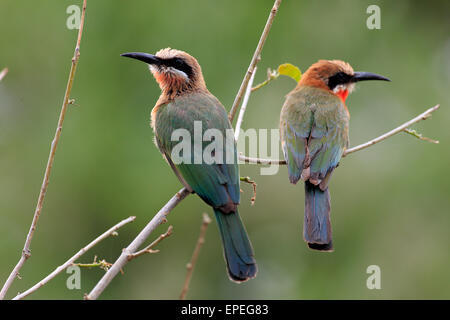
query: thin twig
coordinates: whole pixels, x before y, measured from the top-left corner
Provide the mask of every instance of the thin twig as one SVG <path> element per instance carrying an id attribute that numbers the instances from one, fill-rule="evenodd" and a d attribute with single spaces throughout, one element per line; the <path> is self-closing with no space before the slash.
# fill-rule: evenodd
<path id="1" fill-rule="evenodd" d="M 104 270 L 104 271 L 108 271 L 112 264 L 103 259 L 104 260 L 97 261 L 97 256 L 95 256 L 94 259 L 95 260 L 91 263 L 74 263 L 71 265 L 85 268 L 89 268 L 98 267 Z M 111 235 L 114 236 L 112 235 L 116 236 L 118 234 L 113 232 Z"/>
<path id="2" fill-rule="evenodd" d="M 136 251 L 145 241 L 156 228 L 158 226 L 165 220 L 168 213 L 190 193 L 186 188 L 183 188 L 169 200 L 163 208 L 159 211 L 139 234 L 122 253 L 107 272 L 100 280 L 88 295 L 84 296 L 86 300 L 96 300 L 114 278 L 123 268 L 128 262 L 128 256 Z M 261 50 L 270 30 L 274 18 L 281 2 L 281 0 L 276 0 L 270 14 L 254 55 L 252 59 L 248 70 L 241 85 L 229 114 L 230 121 L 233 120 L 241 99 L 246 89 L 251 76 L 258 61 L 259 61 Z"/>
<path id="3" fill-rule="evenodd" d="M 200 233 L 193 253 L 190 262 L 186 266 L 187 272 L 184 284 L 180 296 L 180 300 L 184 300 L 189 289 L 190 280 L 191 280 L 193 273 L 201 248 L 205 241 L 205 236 L 208 226 L 212 221 L 207 213 L 203 213 L 202 224 L 201 223 Z"/>
<path id="4" fill-rule="evenodd" d="M 255 181 L 251 180 L 251 178 L 247 176 L 248 177 L 240 177 L 240 181 L 245 182 L 252 185 L 253 189 L 253 195 L 251 199 L 251 205 L 254 205 L 256 199 L 257 189 L 256 191 L 257 185 L 257 183 Z"/>
<path id="5" fill-rule="evenodd" d="M 280 76 L 280 73 L 276 70 L 271 70 L 270 67 L 267 71 L 267 79 L 261 83 L 251 88 L 251 91 L 252 93 L 260 89 L 265 86 L 272 81 L 276 79 Z"/>
<path id="6" fill-rule="evenodd" d="M 404 132 L 413 136 L 421 140 L 436 144 L 439 144 L 439 141 L 437 140 L 432 139 L 427 137 L 425 137 L 420 133 L 419 133 L 415 130 L 407 128 L 403 129 Z"/>
<path id="7" fill-rule="evenodd" d="M 114 278 L 129 261 L 128 257 L 139 249 L 154 230 L 161 224 L 166 221 L 167 216 L 184 198 L 191 193 L 186 188 L 182 188 L 179 192 L 175 194 L 151 220 L 135 239 L 130 243 L 128 247 L 124 249 L 119 257 L 92 290 L 89 294 L 85 296 L 85 300 L 96 300 Z"/>
<path id="8" fill-rule="evenodd" d="M 32 239 L 41 213 L 44 200 L 48 187 L 50 175 L 54 160 L 57 146 L 60 139 L 63 124 L 66 113 L 77 65 L 79 60 L 80 52 L 80 45 L 84 22 L 86 7 L 86 0 L 84 0 L 79 32 L 74 53 L 71 64 L 71 67 L 61 110 L 54 138 L 51 144 L 50 152 L 37 204 L 32 221 L 21 256 L 19 261 L 9 276 L 2 289 L 0 292 L 0 299 L 4 299 L 5 295 L 15 279 L 19 274 L 20 270 L 26 261 L 31 256 L 31 252 L 30 248 Z"/>
<path id="9" fill-rule="evenodd" d="M 4 68 L 0 73 L 0 81 L 6 76 L 9 70 L 8 68 Z"/>
<path id="10" fill-rule="evenodd" d="M 171 235 L 172 235 L 173 231 L 173 227 L 171 224 L 166 232 L 167 233 L 162 234 L 155 240 L 149 245 L 143 249 L 135 253 L 131 254 L 128 256 L 128 260 L 131 260 L 145 254 L 150 253 L 157 253 L 160 251 L 158 250 L 153 250 L 154 247 L 160 242 Z"/>
<path id="11" fill-rule="evenodd" d="M 103 240 L 115 234 L 118 229 L 127 224 L 135 220 L 136 217 L 132 216 L 123 220 L 99 236 L 91 242 L 86 246 L 80 250 L 73 256 L 63 264 L 55 269 L 55 270 L 42 280 L 35 285 L 29 289 L 13 298 L 13 300 L 20 300 L 34 292 L 46 284 L 60 273 L 73 264 L 78 259 L 89 250 Z"/>
<path id="12" fill-rule="evenodd" d="M 431 113 L 437 110 L 440 106 L 439 104 L 427 110 L 421 114 L 398 127 L 378 137 L 367 142 L 349 149 L 344 152 L 343 157 L 360 150 L 367 148 L 388 138 L 400 132 L 406 131 L 405 129 L 414 124 L 430 117 Z M 238 159 L 247 163 L 257 164 L 272 165 L 286 165 L 286 160 L 277 160 L 260 158 L 248 157 L 241 154 Z M 438 143 L 438 141 L 433 140 L 430 142 Z M 425 138 L 421 137 L 425 140 L 430 138 Z"/>
<path id="13" fill-rule="evenodd" d="M 232 122 L 248 85 L 250 78 L 253 73 L 256 66 L 260 59 L 260 55 L 272 25 L 274 19 L 277 13 L 279 7 L 281 3 L 281 0 L 275 0 L 274 4 L 272 8 L 260 39 L 251 61 L 238 92 L 231 109 L 229 114 L 229 118 L 230 122 Z"/>
<path id="14" fill-rule="evenodd" d="M 240 109 L 235 129 L 235 140 L 238 140 L 239 135 L 244 116 L 252 90 L 252 86 L 257 69 L 255 66 L 254 72 L 252 74 L 247 87 L 246 90 L 241 108 Z"/>

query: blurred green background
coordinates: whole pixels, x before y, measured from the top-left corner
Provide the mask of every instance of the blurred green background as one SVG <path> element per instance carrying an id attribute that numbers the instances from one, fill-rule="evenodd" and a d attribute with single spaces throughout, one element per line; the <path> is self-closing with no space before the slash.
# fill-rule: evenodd
<path id="1" fill-rule="evenodd" d="M 251 186 L 242 184 L 241 213 L 254 246 L 259 267 L 257 278 L 241 285 L 230 282 L 226 276 L 220 240 L 215 222 L 210 226 L 192 281 L 188 299 L 450 299 L 450 204 L 449 153 L 450 20 L 450 1 L 283 1 L 265 46 L 255 82 L 264 81 L 267 68 L 289 61 L 304 70 L 318 59 L 340 59 L 350 62 L 355 69 L 378 73 L 393 79 L 391 83 L 377 82 L 361 84 L 347 101 L 352 116 L 350 132 L 351 146 L 362 143 L 395 127 L 438 103 L 442 106 L 431 118 L 413 127 L 426 136 L 440 140 L 438 146 L 403 134 L 343 159 L 331 182 L 332 212 L 335 252 L 330 254 L 310 251 L 302 240 L 303 208 L 303 185 L 289 185 L 285 166 L 274 176 L 259 176 L 260 166 L 241 165 L 241 175 L 251 176 L 259 184 L 256 205 L 250 206 Z M 85 255 L 79 262 L 92 262 L 94 255 L 112 262 L 152 217 L 181 186 L 152 142 L 153 133 L 149 126 L 149 114 L 160 93 L 159 88 L 144 64 L 121 58 L 120 53 L 132 51 L 154 52 L 168 46 L 190 52 L 200 63 L 209 89 L 229 110 L 251 58 L 272 5 L 273 0 L 231 1 L 123 1 L 89 0 L 80 60 L 71 97 L 77 101 L 68 111 L 43 211 L 32 245 L 32 257 L 26 264 L 9 292 L 8 297 L 33 285 L 98 235 L 125 217 L 136 215 L 136 221 L 120 230 L 119 236 L 106 240 Z M 0 280 L 3 284 L 19 257 L 32 218 L 65 88 L 77 32 L 66 28 L 66 8 L 81 1 L 4 1 L 0 1 L 0 69 L 7 66 L 10 71 L 0 85 Z M 185 276 L 185 266 L 191 256 L 199 231 L 202 213 L 212 211 L 197 196 L 190 196 L 169 215 L 169 223 L 174 226 L 174 235 L 159 245 L 160 253 L 139 258 L 126 266 L 125 275 L 118 275 L 101 297 L 105 299 L 178 299 Z M 296 85 L 290 78 L 283 77 L 252 95 L 242 128 L 277 128 L 284 96 Z M 67 290 L 66 285 L 68 274 L 64 273 L 32 295 L 32 299 L 79 299 L 92 288 L 105 271 L 98 269 L 82 269 L 81 290 Z M 381 31 L 366 28 L 367 8 L 372 3 L 381 7 Z M 368 290 L 366 269 L 370 264 L 381 267 L 381 290 Z M 153 237 L 167 230 L 167 224 L 158 228 Z"/>

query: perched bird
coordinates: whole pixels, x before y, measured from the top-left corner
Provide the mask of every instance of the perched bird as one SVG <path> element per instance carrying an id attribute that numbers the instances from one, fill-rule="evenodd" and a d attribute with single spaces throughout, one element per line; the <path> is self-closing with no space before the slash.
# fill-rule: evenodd
<path id="1" fill-rule="evenodd" d="M 383 76 L 366 72 L 354 72 L 352 67 L 348 63 L 338 60 L 321 60 L 314 64 L 304 73 L 295 89 L 287 95 L 280 117 L 280 131 L 283 154 L 288 166 L 289 179 L 291 183 L 296 184 L 301 178 L 305 183 L 305 203 L 303 236 L 310 249 L 325 251 L 333 251 L 331 223 L 330 218 L 330 197 L 328 186 L 333 170 L 337 167 L 342 156 L 349 143 L 349 123 L 350 115 L 345 104 L 348 95 L 354 88 L 356 82 L 367 80 L 391 81 Z"/>
<path id="2" fill-rule="evenodd" d="M 232 152 L 230 161 L 218 161 L 210 163 L 195 161 L 195 157 L 204 153 L 207 142 L 201 141 L 194 141 L 195 132 L 195 126 L 194 122 L 201 123 L 201 138 L 208 129 L 217 129 L 225 138 L 227 129 L 233 131 L 225 109 L 218 99 L 208 91 L 202 73 L 200 65 L 195 58 L 183 51 L 168 48 L 158 51 L 155 55 L 137 52 L 121 54 L 124 56 L 145 62 L 161 88 L 162 92 L 151 113 L 151 125 L 154 131 L 156 145 L 181 182 L 189 191 L 197 193 L 201 199 L 213 208 L 220 231 L 228 273 L 231 280 L 239 283 L 255 277 L 257 272 L 257 265 L 255 261 L 252 246 L 238 212 L 238 205 L 240 201 L 240 180 L 235 139 L 226 139 L 223 144 L 223 150 L 213 150 L 211 156 L 215 156 L 214 152 Z M 172 154 L 174 147 L 180 142 L 171 140 L 172 133 L 178 129 L 185 130 L 189 133 L 191 149 L 184 154 L 190 161 L 174 161 Z M 201 150 L 195 148 L 196 143 L 200 143 Z"/>

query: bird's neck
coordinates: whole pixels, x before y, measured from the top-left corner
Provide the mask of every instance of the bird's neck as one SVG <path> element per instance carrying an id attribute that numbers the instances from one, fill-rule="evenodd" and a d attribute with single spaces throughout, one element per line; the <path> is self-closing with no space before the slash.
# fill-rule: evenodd
<path id="1" fill-rule="evenodd" d="M 161 107 L 163 107 L 168 104 L 176 100 L 177 99 L 181 99 L 186 96 L 195 93 L 203 93 L 210 94 L 206 87 L 207 86 L 194 86 L 192 87 L 176 87 L 178 88 L 172 87 L 161 87 L 162 91 L 160 96 L 156 103 L 151 112 L 151 127 L 155 130 L 155 123 L 157 114 Z"/>
<path id="2" fill-rule="evenodd" d="M 159 72 L 152 70 L 154 76 L 162 91 L 160 99 L 161 100 L 169 101 L 174 99 L 178 96 L 190 93 L 192 92 L 206 90 L 206 86 L 202 76 L 198 76 L 189 79 L 185 77 L 175 73 L 166 73 Z"/>
<path id="3" fill-rule="evenodd" d="M 349 94 L 349 90 L 347 89 L 344 89 L 340 90 L 336 91 L 338 92 L 333 92 L 336 96 L 340 98 L 343 103 L 345 104 L 345 102 Z"/>
<path id="4" fill-rule="evenodd" d="M 345 104 L 347 98 L 351 90 L 350 91 L 348 87 L 344 86 L 337 88 L 334 90 L 330 90 L 330 89 L 324 82 L 320 81 L 310 81 L 307 83 L 302 83 L 300 82 L 296 88 L 297 89 L 303 87 L 311 87 L 324 90 L 337 97 Z"/>

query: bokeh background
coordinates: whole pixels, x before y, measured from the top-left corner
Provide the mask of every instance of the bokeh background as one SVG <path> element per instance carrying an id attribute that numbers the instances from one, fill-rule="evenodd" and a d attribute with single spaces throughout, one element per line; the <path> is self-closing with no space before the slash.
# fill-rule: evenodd
<path id="1" fill-rule="evenodd" d="M 351 145 L 362 143 L 395 127 L 438 103 L 442 106 L 431 118 L 413 127 L 427 136 L 441 141 L 437 146 L 402 134 L 343 159 L 331 182 L 334 254 L 309 251 L 302 239 L 303 207 L 303 185 L 289 185 L 286 168 L 282 167 L 277 175 L 261 177 L 259 165 L 241 165 L 241 175 L 250 176 L 259 183 L 255 206 L 250 205 L 251 187 L 244 184 L 240 211 L 254 246 L 259 267 L 257 278 L 241 285 L 230 282 L 226 276 L 217 226 L 211 223 L 191 284 L 188 298 L 202 299 L 450 299 L 450 205 L 449 152 L 450 20 L 450 1 L 336 1 L 283 1 L 265 46 L 255 82 L 264 81 L 266 69 L 289 61 L 304 70 L 318 59 L 340 59 L 350 62 L 355 69 L 379 73 L 392 79 L 392 83 L 374 82 L 361 84 L 347 101 L 352 116 L 350 129 Z M 106 240 L 85 255 L 80 262 L 92 262 L 94 255 L 112 262 L 150 219 L 181 186 L 153 144 L 148 115 L 161 91 L 143 64 L 120 58 L 119 53 L 134 51 L 154 52 L 168 46 L 189 52 L 199 60 L 209 89 L 229 110 L 251 58 L 273 2 L 269 0 L 232 1 L 117 1 L 89 0 L 79 63 L 72 95 L 76 103 L 68 111 L 43 211 L 32 245 L 32 256 L 9 292 L 8 297 L 33 285 L 98 235 L 125 217 L 136 215 L 136 221 L 120 230 L 119 236 Z M 0 84 L 0 278 L 2 284 L 18 260 L 32 218 L 65 88 L 77 32 L 66 28 L 67 6 L 82 2 L 53 0 L 34 3 L 27 1 L 0 1 L 0 68 L 9 67 L 9 73 Z M 174 235 L 159 245 L 160 253 L 139 258 L 126 266 L 125 273 L 117 277 L 101 297 L 105 299 L 177 299 L 183 285 L 186 264 L 190 258 L 199 232 L 202 212 L 213 213 L 197 196 L 190 196 L 169 215 L 169 223 L 174 226 Z M 268 86 L 252 95 L 242 128 L 277 128 L 284 95 L 296 85 L 290 78 L 281 77 Z M 62 274 L 29 298 L 34 299 L 79 299 L 92 288 L 105 271 L 98 269 L 82 269 L 81 290 L 67 290 L 66 285 L 68 274 Z M 381 7 L 381 31 L 366 28 L 367 8 L 372 3 Z M 368 290 L 366 269 L 370 264 L 381 267 L 381 290 Z M 167 230 L 165 225 L 159 227 L 153 237 Z"/>

